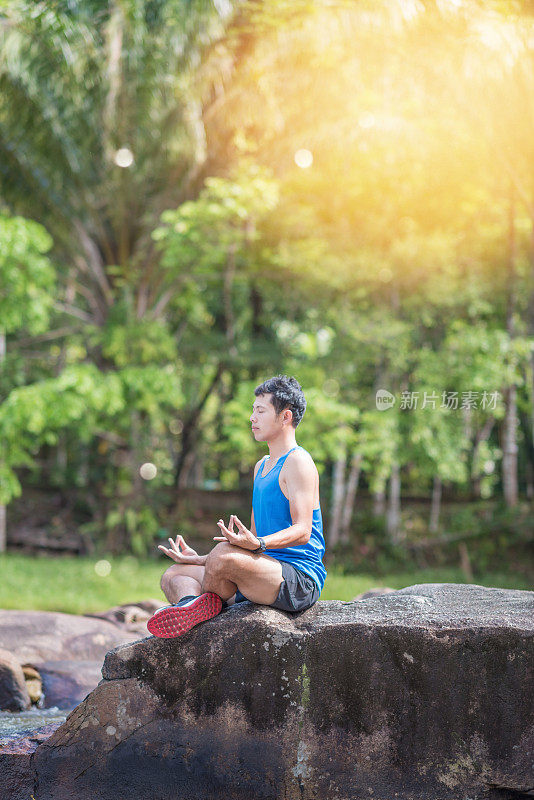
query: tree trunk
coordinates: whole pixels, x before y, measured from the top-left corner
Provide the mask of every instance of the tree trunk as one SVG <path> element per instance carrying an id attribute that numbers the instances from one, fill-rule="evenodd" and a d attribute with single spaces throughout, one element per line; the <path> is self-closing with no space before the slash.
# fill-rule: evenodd
<path id="1" fill-rule="evenodd" d="M 513 507 L 517 504 L 518 496 L 517 471 L 517 410 L 516 389 L 516 385 L 510 385 L 505 392 L 505 416 L 503 424 L 502 451 L 503 451 L 502 464 L 502 469 L 503 489 L 505 502 L 508 507 Z"/>
<path id="2" fill-rule="evenodd" d="M 534 497 L 534 442 L 532 439 L 531 434 L 530 423 L 528 415 L 525 411 L 519 411 L 519 417 L 525 444 L 526 456 L 526 496 L 528 500 L 532 500 Z"/>
<path id="3" fill-rule="evenodd" d="M 439 520 L 441 504 L 442 490 L 442 483 L 439 475 L 434 475 L 433 484 L 429 530 L 433 533 L 437 533 L 439 526 Z"/>
<path id="4" fill-rule="evenodd" d="M 534 498 L 534 470 L 533 466 L 532 461 L 528 460 L 526 464 L 526 483 L 525 492 L 526 498 L 531 502 Z"/>
<path id="5" fill-rule="evenodd" d="M 382 489 L 374 492 L 373 495 L 373 515 L 376 517 L 383 516 L 385 513 L 385 491 Z"/>
<path id="6" fill-rule="evenodd" d="M 461 542 L 459 545 L 460 562 L 460 566 L 464 576 L 469 583 L 473 583 L 473 573 L 471 565 L 467 546 L 465 542 Z"/>
<path id="7" fill-rule="evenodd" d="M 184 423 L 182 433 L 182 445 L 181 450 L 176 462 L 174 476 L 173 487 L 176 491 L 180 484 L 180 478 L 184 465 L 185 460 L 188 454 L 193 448 L 200 416 L 203 409 L 207 401 L 219 382 L 224 370 L 224 366 L 222 362 L 218 366 L 216 372 L 209 385 L 206 391 L 197 404 L 192 410 L 188 418 Z M 174 496 L 168 507 L 173 508 L 175 504 Z"/>
<path id="8" fill-rule="evenodd" d="M 482 428 L 477 431 L 471 454 L 471 472 L 472 492 L 475 497 L 480 498 L 481 496 L 481 472 L 476 466 L 480 445 L 488 439 L 495 424 L 495 419 L 491 416 L 484 424 Z"/>
<path id="9" fill-rule="evenodd" d="M 532 289 L 529 296 L 528 317 L 528 335 L 534 338 L 534 218 L 531 218 L 530 256 L 531 280 Z M 530 395 L 532 399 L 530 406 L 530 439 L 534 444 L 534 350 L 532 348 L 530 358 Z"/>
<path id="10" fill-rule="evenodd" d="M 336 546 L 340 539 L 340 528 L 344 494 L 345 484 L 346 458 L 346 452 L 338 457 L 334 463 L 333 474 L 332 499 L 331 519 L 329 537 L 329 543 L 330 547 Z"/>
<path id="11" fill-rule="evenodd" d="M 505 502 L 508 507 L 512 507 L 517 504 L 518 496 L 518 486 L 517 405 L 517 391 L 515 383 L 505 388 L 505 415 L 503 427 L 503 450 L 502 469 L 503 487 Z M 512 186 L 510 190 L 508 245 L 508 289 L 506 323 L 507 330 L 512 340 L 515 334 L 515 326 L 514 317 L 516 301 L 515 283 L 516 279 L 515 271 L 516 251 L 515 218 L 515 193 Z"/>
<path id="12" fill-rule="evenodd" d="M 225 333 L 228 344 L 228 351 L 231 357 L 235 358 L 237 354 L 235 327 L 232 298 L 233 285 L 236 269 L 236 245 L 232 244 L 229 249 L 223 284 L 223 303 L 225 319 Z"/>
<path id="13" fill-rule="evenodd" d="M 392 544 L 398 544 L 401 540 L 402 536 L 400 528 L 400 491 L 401 487 L 400 470 L 398 463 L 394 461 L 389 481 L 388 504 L 386 519 L 386 530 Z"/>
<path id="14" fill-rule="evenodd" d="M 0 552 L 5 552 L 7 544 L 6 510 L 5 505 L 0 504 Z M 6 336 L 4 330 L 0 329 L 0 371 L 3 370 L 6 354 Z"/>
<path id="15" fill-rule="evenodd" d="M 361 468 L 362 457 L 360 453 L 355 453 L 352 458 L 346 489 L 342 512 L 340 535 L 340 540 L 348 543 L 350 527 L 359 480 Z"/>

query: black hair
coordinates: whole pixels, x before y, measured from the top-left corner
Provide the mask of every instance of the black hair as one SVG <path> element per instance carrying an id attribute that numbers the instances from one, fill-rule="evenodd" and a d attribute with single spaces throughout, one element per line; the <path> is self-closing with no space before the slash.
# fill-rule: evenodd
<path id="1" fill-rule="evenodd" d="M 284 375 L 278 375 L 264 382 L 255 388 L 254 392 L 255 396 L 266 394 L 272 394 L 271 402 L 275 409 L 277 415 L 282 411 L 288 408 L 292 411 L 292 425 L 296 428 L 304 415 L 306 408 L 306 400 L 302 388 L 295 378 Z"/>

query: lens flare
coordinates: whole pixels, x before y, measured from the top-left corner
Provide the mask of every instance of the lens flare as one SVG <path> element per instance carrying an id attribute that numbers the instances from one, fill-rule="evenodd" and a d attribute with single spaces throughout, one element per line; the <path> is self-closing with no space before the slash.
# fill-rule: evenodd
<path id="1" fill-rule="evenodd" d="M 103 559 L 96 562 L 94 566 L 95 573 L 100 577 L 107 577 L 110 573 L 112 568 L 110 562 L 107 560 Z"/>
<path id="2" fill-rule="evenodd" d="M 114 160 L 118 167 L 127 168 L 133 164 L 134 159 L 132 151 L 129 148 L 125 147 L 120 149 L 116 152 Z"/>
<path id="3" fill-rule="evenodd" d="M 169 429 L 172 434 L 177 435 L 181 434 L 183 430 L 183 424 L 181 420 L 176 419 L 172 419 L 169 423 Z"/>
<path id="4" fill-rule="evenodd" d="M 375 124 L 375 116 L 370 112 L 366 111 L 359 115 L 358 120 L 358 125 L 364 129 L 368 129 L 372 128 Z"/>
<path id="5" fill-rule="evenodd" d="M 157 468 L 152 462 L 147 462 L 140 466 L 139 472 L 141 477 L 145 480 L 151 480 L 156 477 L 157 473 Z"/>
<path id="6" fill-rule="evenodd" d="M 299 149 L 295 154 L 294 158 L 295 162 L 299 167 L 303 169 L 308 168 L 312 165 L 313 161 L 313 155 L 310 150 L 306 149 Z"/>

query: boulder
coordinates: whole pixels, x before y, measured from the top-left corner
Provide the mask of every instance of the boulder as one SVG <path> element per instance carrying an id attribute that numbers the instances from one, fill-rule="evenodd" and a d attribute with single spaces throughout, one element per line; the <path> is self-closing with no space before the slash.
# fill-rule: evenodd
<path id="1" fill-rule="evenodd" d="M 110 651 L 103 664 L 103 681 L 70 715 L 65 722 L 33 755 L 35 795 L 40 800 L 113 800 L 120 798 L 203 800 L 319 800 L 516 800 L 534 788 L 534 593 L 459 584 L 421 584 L 362 601 L 317 603 L 306 612 L 293 615 L 247 602 L 235 605 L 177 640 L 148 639 Z"/>
<path id="2" fill-rule="evenodd" d="M 377 588 L 372 588 L 354 597 L 353 600 L 363 600 L 389 593 L 394 592 L 394 589 L 390 587 L 375 587 Z"/>
<path id="3" fill-rule="evenodd" d="M 38 704 L 42 698 L 42 680 L 39 671 L 32 666 L 25 663 L 22 668 L 26 684 L 30 698 L 32 704 Z"/>
<path id="4" fill-rule="evenodd" d="M 13 711 L 20 711 L 30 707 L 31 702 L 22 668 L 17 658 L 10 652 L 0 648 L 0 710 Z"/>
<path id="5" fill-rule="evenodd" d="M 119 644 L 135 641 L 147 634 L 146 623 L 139 621 L 129 626 L 105 619 L 51 612 L 0 610 L 0 646 L 9 650 L 18 661 L 34 668 L 34 675 L 30 686 L 35 695 L 38 690 L 38 679 L 42 680 L 43 705 L 46 709 L 55 706 L 62 709 L 72 709 L 99 683 L 101 665 L 107 652 Z"/>
<path id="6" fill-rule="evenodd" d="M 4 737 L 0 737 L 0 800 L 28 800 L 33 796 L 34 784 L 33 772 L 31 768 L 31 756 L 39 744 L 49 738 L 54 731 L 59 727 L 61 723 L 52 723 L 23 736 L 12 737 L 9 741 L 3 741 Z"/>
<path id="7" fill-rule="evenodd" d="M 105 619 L 123 626 L 126 630 L 137 632 L 143 636 L 148 634 L 146 623 L 153 613 L 163 605 L 165 601 L 152 599 L 142 601 L 116 606 L 104 612 L 86 615 L 95 618 Z"/>
<path id="8" fill-rule="evenodd" d="M 35 665 L 38 669 L 41 662 L 55 660 L 103 660 L 106 652 L 122 643 L 130 642 L 141 637 L 107 620 L 54 612 L 0 610 L 0 647 L 7 649 L 17 657 L 20 662 Z"/>
<path id="9" fill-rule="evenodd" d="M 43 687 L 44 700 L 43 704 L 44 708 L 72 709 L 86 697 L 98 684 L 101 678 L 102 661 L 85 660 L 87 661 L 45 661 L 40 666 L 40 671 Z"/>

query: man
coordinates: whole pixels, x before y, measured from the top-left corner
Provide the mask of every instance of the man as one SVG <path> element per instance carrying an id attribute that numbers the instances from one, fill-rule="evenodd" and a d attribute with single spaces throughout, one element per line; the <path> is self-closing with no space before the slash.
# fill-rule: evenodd
<path id="1" fill-rule="evenodd" d="M 250 419 L 255 440 L 267 442 L 270 453 L 255 464 L 251 523 L 249 530 L 233 513 L 227 526 L 219 519 L 220 535 L 213 538 L 218 543 L 208 555 L 198 555 L 179 534 L 175 540 L 169 539 L 170 547 L 160 545 L 159 549 L 176 563 L 164 572 L 161 582 L 162 589 L 170 605 L 158 610 L 148 622 L 149 632 L 161 638 L 174 638 L 187 632 L 195 625 L 216 615 L 225 607 L 246 600 L 292 612 L 302 611 L 312 606 L 320 596 L 327 574 L 321 559 L 325 550 L 319 494 L 319 476 L 311 455 L 296 443 L 295 431 L 305 412 L 306 402 L 301 386 L 293 377 L 276 376 L 255 388 L 255 398 Z"/>

